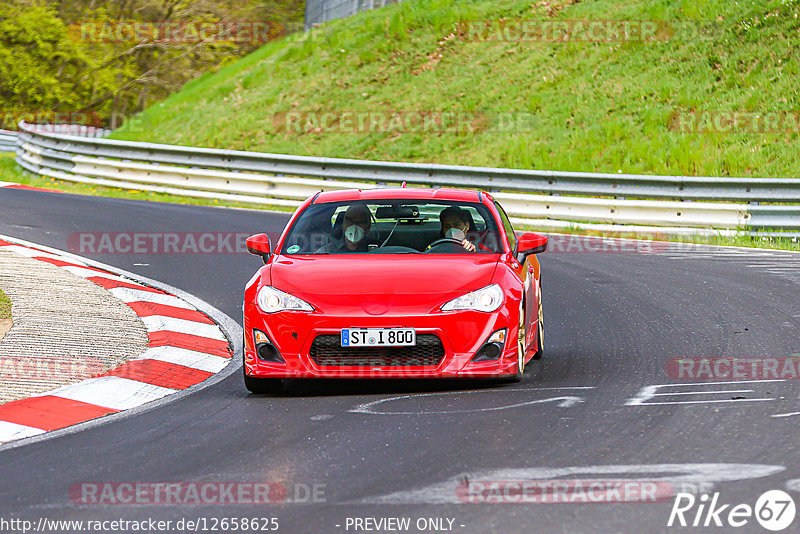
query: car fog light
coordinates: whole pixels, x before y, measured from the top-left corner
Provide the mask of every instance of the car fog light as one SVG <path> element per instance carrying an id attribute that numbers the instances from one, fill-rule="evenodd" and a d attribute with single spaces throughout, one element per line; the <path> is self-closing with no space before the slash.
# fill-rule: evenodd
<path id="1" fill-rule="evenodd" d="M 277 348 L 270 340 L 266 334 L 260 330 L 254 329 L 253 332 L 253 337 L 255 344 L 255 349 L 258 356 L 259 360 L 276 363 L 285 363 Z"/>
<path id="2" fill-rule="evenodd" d="M 502 353 L 504 346 L 506 335 L 506 329 L 502 329 L 493 333 L 475 354 L 471 361 L 476 362 L 490 361 L 498 359 Z"/>

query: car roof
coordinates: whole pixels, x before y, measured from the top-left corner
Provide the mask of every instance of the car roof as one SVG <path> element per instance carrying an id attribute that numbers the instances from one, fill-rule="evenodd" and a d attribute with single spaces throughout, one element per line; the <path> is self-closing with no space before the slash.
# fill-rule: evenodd
<path id="1" fill-rule="evenodd" d="M 470 202 L 480 202 L 480 192 L 473 190 L 443 188 L 439 189 L 418 187 L 408 187 L 406 188 L 383 188 L 360 190 L 362 189 L 352 189 L 320 192 L 313 200 L 314 204 L 320 203 L 354 201 L 363 200 L 404 199 L 425 200 L 429 199 Z"/>

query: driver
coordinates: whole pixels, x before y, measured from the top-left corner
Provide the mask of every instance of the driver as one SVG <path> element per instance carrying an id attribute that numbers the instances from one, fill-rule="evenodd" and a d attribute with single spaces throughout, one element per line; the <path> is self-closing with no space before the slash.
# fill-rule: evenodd
<path id="1" fill-rule="evenodd" d="M 333 253 L 368 252 L 367 233 L 371 226 L 371 212 L 365 203 L 354 203 L 349 206 L 345 212 L 342 227 L 342 238 L 338 239 L 334 238 L 326 245 L 317 250 L 317 253 Z"/>
<path id="2" fill-rule="evenodd" d="M 439 216 L 441 225 L 441 238 L 453 239 L 459 241 L 462 247 L 470 252 L 476 252 L 476 246 L 465 237 L 470 230 L 471 217 L 467 211 L 457 206 L 450 206 L 441 211 Z"/>

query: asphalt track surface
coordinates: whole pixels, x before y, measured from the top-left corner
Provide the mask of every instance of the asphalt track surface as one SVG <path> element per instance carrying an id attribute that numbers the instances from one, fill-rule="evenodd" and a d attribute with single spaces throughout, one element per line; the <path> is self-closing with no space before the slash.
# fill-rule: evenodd
<path id="1" fill-rule="evenodd" d="M 521 384 L 501 385 L 483 382 L 330 382 L 295 384 L 282 396 L 254 396 L 245 391 L 239 371 L 214 385 L 159 408 L 82 431 L 0 452 L 0 518 L 114 520 L 249 517 L 277 517 L 280 533 L 347 532 L 347 517 L 411 517 L 412 525 L 420 518 L 453 518 L 452 532 L 702 532 L 704 528 L 666 528 L 673 500 L 656 503 L 526 504 L 472 504 L 453 502 L 453 480 L 635 479 L 701 482 L 730 477 L 713 485 L 723 503 L 753 503 L 765 490 L 783 489 L 800 502 L 798 416 L 771 417 L 800 411 L 797 380 L 706 386 L 685 385 L 667 375 L 666 362 L 672 357 L 787 356 L 800 353 L 800 283 L 789 266 L 797 257 L 774 254 L 754 264 L 749 257 L 702 250 L 667 254 L 549 253 L 542 256 L 546 329 L 546 359 L 529 367 Z M 16 190 L 0 189 L 0 233 L 67 250 L 68 235 L 77 232 L 280 232 L 288 215 Z M 324 484 L 324 502 L 263 505 L 83 505 L 70 501 L 70 486 L 90 482 L 284 482 L 290 490 Z M 244 254 L 87 255 L 87 257 L 170 284 L 203 299 L 241 323 L 242 287 L 261 263 L 258 258 Z M 680 404 L 629 405 L 647 385 L 683 384 L 658 391 L 690 393 L 649 399 Z M 753 520 L 736 532 L 766 532 Z M 687 464 L 746 464 L 696 467 Z"/>

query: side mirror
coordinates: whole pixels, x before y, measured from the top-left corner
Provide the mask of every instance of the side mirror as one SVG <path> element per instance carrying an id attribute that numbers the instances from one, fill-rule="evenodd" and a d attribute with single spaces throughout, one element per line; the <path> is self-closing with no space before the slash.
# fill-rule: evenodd
<path id="1" fill-rule="evenodd" d="M 271 243 L 268 235 L 262 233 L 248 237 L 246 240 L 246 247 L 248 252 L 255 255 L 261 256 L 264 262 L 267 263 L 267 261 L 271 255 Z"/>
<path id="2" fill-rule="evenodd" d="M 518 237 L 516 251 L 517 259 L 518 259 L 522 264 L 527 256 L 534 254 L 542 253 L 546 251 L 548 243 L 548 237 L 538 234 L 530 232 L 526 232 Z"/>

